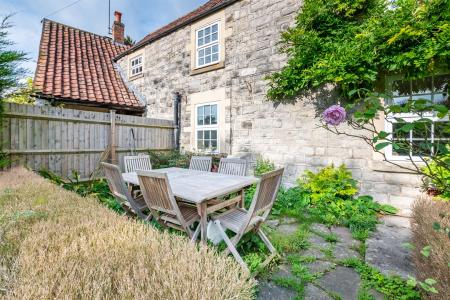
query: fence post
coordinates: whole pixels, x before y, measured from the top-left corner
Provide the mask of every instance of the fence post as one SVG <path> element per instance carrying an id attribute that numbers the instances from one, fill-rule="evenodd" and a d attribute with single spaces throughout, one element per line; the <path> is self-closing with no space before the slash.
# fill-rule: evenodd
<path id="1" fill-rule="evenodd" d="M 111 163 L 115 164 L 117 163 L 116 146 L 116 137 L 115 110 L 110 110 L 110 139 L 111 159 Z"/>

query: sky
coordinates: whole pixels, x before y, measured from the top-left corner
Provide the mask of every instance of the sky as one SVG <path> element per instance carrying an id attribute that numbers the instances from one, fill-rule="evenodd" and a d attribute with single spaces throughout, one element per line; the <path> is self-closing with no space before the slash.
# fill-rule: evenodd
<path id="1" fill-rule="evenodd" d="M 108 35 L 108 0 L 82 0 L 63 10 L 52 15 L 52 13 L 75 2 L 77 0 L 0 0 L 0 17 L 13 14 L 10 20 L 13 26 L 9 30 L 9 39 L 15 43 L 11 48 L 26 52 L 29 60 L 21 65 L 28 70 L 28 76 L 32 76 L 35 70 L 42 27 L 41 20 L 46 18 L 81 29 L 102 35 Z M 122 21 L 125 25 L 125 35 L 130 35 L 134 41 L 138 41 L 151 32 L 198 7 L 208 0 L 111 0 L 111 19 L 113 19 L 113 12 L 117 10 L 123 12 Z"/>

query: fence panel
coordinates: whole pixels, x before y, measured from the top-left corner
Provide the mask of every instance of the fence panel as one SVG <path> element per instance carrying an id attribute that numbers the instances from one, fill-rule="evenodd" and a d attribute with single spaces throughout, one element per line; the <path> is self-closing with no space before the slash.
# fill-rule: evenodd
<path id="1" fill-rule="evenodd" d="M 35 170 L 47 169 L 65 178 L 71 177 L 73 171 L 77 171 L 83 179 L 87 179 L 96 168 L 101 160 L 110 160 L 121 165 L 123 170 L 123 156 L 145 152 L 150 149 L 164 151 L 174 149 L 174 125 L 172 121 L 124 115 L 118 115 L 113 112 L 109 113 L 94 112 L 45 106 L 37 106 L 7 103 L 4 106 L 5 112 L 0 136 L 3 150 L 9 154 L 13 165 L 25 165 Z M 114 139 L 110 133 L 114 131 Z"/>

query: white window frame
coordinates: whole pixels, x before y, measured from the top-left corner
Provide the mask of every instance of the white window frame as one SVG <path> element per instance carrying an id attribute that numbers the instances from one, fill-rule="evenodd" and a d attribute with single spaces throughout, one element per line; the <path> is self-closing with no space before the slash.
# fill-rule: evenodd
<path id="1" fill-rule="evenodd" d="M 446 117 L 441 119 L 436 116 L 436 113 L 431 112 L 427 113 L 424 113 L 420 115 L 412 113 L 405 113 L 391 114 L 386 116 L 385 125 L 385 131 L 389 134 L 388 139 L 393 140 L 392 132 L 393 134 L 393 124 L 398 122 L 396 118 L 402 119 L 406 122 L 412 122 L 416 121 L 420 119 L 426 118 L 432 121 L 431 137 L 431 142 L 434 142 L 434 122 L 448 122 L 450 118 Z M 412 160 L 416 162 L 422 162 L 424 159 L 418 156 L 393 155 L 393 148 L 391 144 L 385 148 L 385 155 L 387 160 L 392 161 L 408 161 Z M 394 81 L 403 79 L 401 75 L 396 76 L 391 76 L 387 78 L 386 82 L 386 86 L 389 92 L 392 93 L 392 85 Z M 444 73 L 437 73 L 429 76 L 433 76 L 445 75 L 450 74 L 448 71 Z M 430 93 L 426 93 L 426 95 L 431 94 L 432 101 L 434 101 L 435 90 Z M 410 100 L 414 95 L 416 94 L 410 94 Z M 410 130 L 410 139 L 413 138 Z M 417 96 L 421 96 L 418 93 Z"/>
<path id="2" fill-rule="evenodd" d="M 220 153 L 220 142 L 219 121 L 220 116 L 219 109 L 219 103 L 217 102 L 209 102 L 205 103 L 201 103 L 196 105 L 195 108 L 195 130 L 194 135 L 195 133 L 195 149 L 198 151 L 203 151 L 209 153 Z M 215 150 L 201 149 L 198 148 L 198 131 L 204 131 L 206 130 L 216 130 L 217 147 Z M 206 125 L 198 125 L 198 108 L 204 106 L 209 106 L 207 105 L 213 106 L 211 105 L 216 105 L 217 118 L 216 119 L 216 124 Z"/>
<path id="3" fill-rule="evenodd" d="M 385 128 L 386 132 L 390 134 L 388 138 L 391 140 L 393 139 L 392 132 L 393 134 L 393 124 L 398 122 L 396 118 L 400 118 L 406 122 L 413 122 L 425 118 L 430 120 L 433 122 L 432 124 L 430 142 L 432 143 L 434 142 L 434 122 L 447 122 L 449 121 L 448 117 L 443 118 L 441 119 L 437 117 L 434 113 L 426 113 L 421 116 L 414 114 L 395 114 L 387 117 L 385 123 Z M 391 144 L 385 148 L 386 159 L 390 161 L 407 161 L 412 160 L 416 162 L 421 162 L 424 160 L 419 156 L 415 156 L 409 155 L 411 156 L 401 155 L 393 155 L 393 148 Z M 413 138 L 411 130 L 409 133 L 410 139 Z"/>
<path id="4" fill-rule="evenodd" d="M 143 55 L 141 54 L 142 55 L 138 55 L 130 59 L 130 77 L 138 76 L 139 75 L 143 73 Z M 133 70 L 134 70 L 140 67 L 140 72 L 133 74 Z M 140 62 L 134 66 L 132 65 L 134 61 L 139 60 L 140 58 Z"/>
<path id="5" fill-rule="evenodd" d="M 219 63 L 221 59 L 220 34 L 220 20 L 218 20 L 213 22 L 199 28 L 195 31 L 195 64 L 196 68 L 202 68 Z M 199 46 L 198 43 L 199 38 L 198 35 L 200 31 L 213 26 L 217 24 L 217 41 L 211 42 L 207 44 L 203 44 L 202 46 Z M 217 61 L 212 61 L 212 54 L 211 57 L 211 62 L 206 64 L 207 63 L 200 65 L 199 62 L 199 51 L 211 47 L 215 45 L 216 43 L 218 48 L 218 54 L 217 52 L 218 57 Z"/>

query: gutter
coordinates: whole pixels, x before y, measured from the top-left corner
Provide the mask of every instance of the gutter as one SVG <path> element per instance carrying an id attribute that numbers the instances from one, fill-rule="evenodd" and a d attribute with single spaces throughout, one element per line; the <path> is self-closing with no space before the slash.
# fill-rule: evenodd
<path id="1" fill-rule="evenodd" d="M 143 113 L 145 112 L 145 107 L 132 107 L 124 105 L 110 105 L 106 103 L 100 103 L 87 100 L 73 99 L 69 98 L 65 98 L 55 97 L 38 93 L 35 93 L 30 96 L 34 97 L 52 102 L 59 102 L 73 104 L 77 104 L 85 106 L 94 107 L 106 108 L 110 109 L 130 111 L 134 112 Z"/>
<path id="2" fill-rule="evenodd" d="M 242 0 L 231 0 L 224 2 L 207 11 L 202 13 L 199 15 L 188 20 L 161 34 L 140 44 L 139 43 L 131 48 L 121 53 L 112 60 L 116 62 L 120 59 L 129 54 L 136 51 L 141 48 L 151 43 L 172 33 L 190 24 L 211 14 L 236 2 Z"/>

